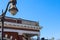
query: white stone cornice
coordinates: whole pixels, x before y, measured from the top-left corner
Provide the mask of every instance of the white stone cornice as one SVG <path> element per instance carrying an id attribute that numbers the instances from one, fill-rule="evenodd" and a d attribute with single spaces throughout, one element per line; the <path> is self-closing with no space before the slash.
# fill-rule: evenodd
<path id="1" fill-rule="evenodd" d="M 18 28 L 22 28 L 29 29 L 40 30 L 40 27 L 39 26 L 35 26 L 23 24 L 14 23 L 10 22 L 4 22 L 4 26 L 7 27 L 11 27 Z M 0 21 L 0 25 L 1 27 L 1 23 Z"/>

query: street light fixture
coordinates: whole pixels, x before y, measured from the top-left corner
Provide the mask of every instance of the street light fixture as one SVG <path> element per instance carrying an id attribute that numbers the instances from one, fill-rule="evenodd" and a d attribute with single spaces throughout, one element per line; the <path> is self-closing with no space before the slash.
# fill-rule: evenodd
<path id="1" fill-rule="evenodd" d="M 16 2 L 17 4 L 16 0 L 10 0 L 11 4 L 10 2 L 10 6 L 9 10 L 13 16 L 14 15 L 16 14 L 18 10 L 16 6 Z"/>
<path id="2" fill-rule="evenodd" d="M 2 31 L 1 29 L 2 36 L 1 40 L 3 40 L 3 36 L 4 28 L 4 22 L 5 16 L 9 8 L 9 13 L 10 11 L 12 15 L 15 15 L 18 11 L 17 7 L 16 6 L 17 1 L 15 0 L 10 0 L 7 5 L 6 9 L 3 13 L 3 9 L 2 12 L 1 18 L 2 26 L 1 27 Z"/>

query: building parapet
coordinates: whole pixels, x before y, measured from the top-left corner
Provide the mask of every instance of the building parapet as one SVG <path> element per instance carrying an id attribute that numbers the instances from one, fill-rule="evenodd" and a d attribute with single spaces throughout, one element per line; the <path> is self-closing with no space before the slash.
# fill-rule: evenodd
<path id="1" fill-rule="evenodd" d="M 4 26 L 6 27 L 10 27 L 19 28 L 31 29 L 36 30 L 40 30 L 40 27 L 39 26 L 35 26 L 23 24 L 15 23 L 8 22 L 4 22 Z M 0 21 L 0 25 L 1 27 L 1 23 Z"/>

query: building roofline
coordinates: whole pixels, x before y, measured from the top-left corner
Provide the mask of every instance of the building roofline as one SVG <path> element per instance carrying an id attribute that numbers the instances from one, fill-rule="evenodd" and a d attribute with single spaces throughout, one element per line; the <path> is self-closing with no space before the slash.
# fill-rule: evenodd
<path id="1" fill-rule="evenodd" d="M 36 21 L 28 20 L 21 18 L 16 18 L 5 16 L 5 18 L 13 19 L 17 20 L 15 19 L 20 20 L 22 20 L 32 22 L 39 23 Z M 1 14 L 0 16 L 1 18 Z"/>

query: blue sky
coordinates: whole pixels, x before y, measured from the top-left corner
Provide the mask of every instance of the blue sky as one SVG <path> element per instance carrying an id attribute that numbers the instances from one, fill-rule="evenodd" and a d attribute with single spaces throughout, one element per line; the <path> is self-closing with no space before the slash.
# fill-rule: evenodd
<path id="1" fill-rule="evenodd" d="M 19 11 L 18 12 L 15 16 L 12 16 L 8 11 L 6 15 L 6 16 L 18 18 L 23 18 L 24 19 L 31 20 L 39 22 L 42 27 L 43 25 L 43 28 L 41 30 L 41 37 L 49 38 L 53 37 L 58 38 L 60 38 L 59 34 L 60 35 L 59 29 L 60 31 L 60 0 L 17 0 L 17 7 Z M 3 8 L 4 11 L 6 7 L 6 3 L 7 4 L 9 0 L 0 0 L 0 16 L 2 12 L 1 12 Z"/>

